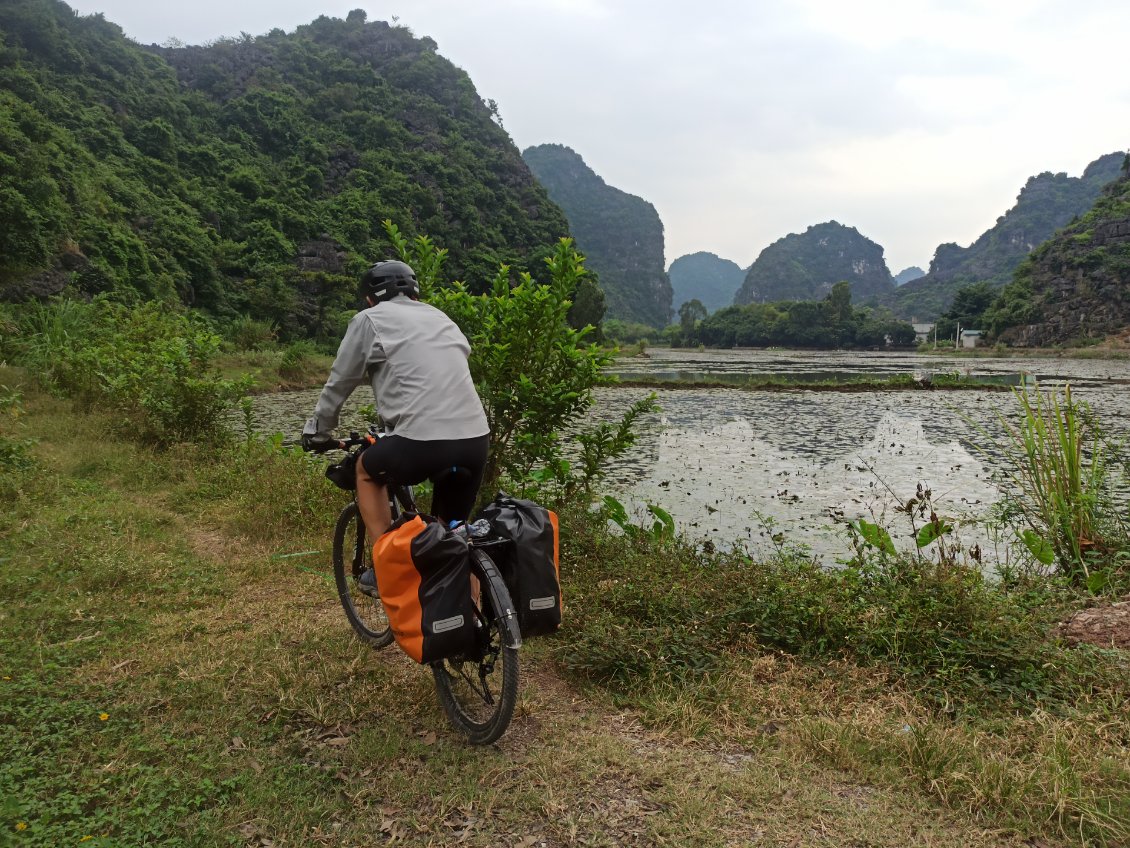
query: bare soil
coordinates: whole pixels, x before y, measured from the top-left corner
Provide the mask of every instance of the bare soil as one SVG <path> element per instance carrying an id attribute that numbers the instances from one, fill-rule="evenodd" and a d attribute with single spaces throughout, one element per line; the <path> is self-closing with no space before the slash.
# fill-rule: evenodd
<path id="1" fill-rule="evenodd" d="M 1072 643 L 1086 643 L 1108 648 L 1130 650 L 1130 601 L 1123 601 L 1105 606 L 1091 608 L 1079 611 L 1061 625 L 1058 633 Z"/>

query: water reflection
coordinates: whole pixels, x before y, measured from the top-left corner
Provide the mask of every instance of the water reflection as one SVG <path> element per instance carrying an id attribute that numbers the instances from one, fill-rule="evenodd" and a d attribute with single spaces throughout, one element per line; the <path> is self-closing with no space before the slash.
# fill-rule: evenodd
<path id="1" fill-rule="evenodd" d="M 1024 375 L 1049 385 L 1071 381 L 1075 386 L 1130 383 L 1130 374 L 1126 360 L 1089 360 L 1028 357 L 971 358 L 898 352 L 796 351 L 737 349 L 733 350 L 697 350 L 653 348 L 644 356 L 627 356 L 617 359 L 610 371 L 625 376 L 650 376 L 662 373 L 685 381 L 691 373 L 700 375 L 697 379 L 739 379 L 744 375 L 788 377 L 800 381 L 819 379 L 847 379 L 851 377 L 884 377 L 912 373 L 958 374 L 978 378 L 999 378 L 1003 383 Z"/>
<path id="2" fill-rule="evenodd" d="M 861 517 L 882 520 L 902 546 L 910 545 L 910 527 L 892 508 L 913 495 L 919 481 L 931 487 L 939 513 L 963 519 L 958 529 L 964 545 L 980 544 L 991 560 L 995 550 L 976 523 L 1001 495 L 992 480 L 1003 471 L 992 442 L 1002 434 L 1001 418 L 1015 423 L 1019 412 L 1010 394 L 967 391 L 772 392 L 721 388 L 672 388 L 658 391 L 661 412 L 646 419 L 634 452 L 608 468 L 607 489 L 644 515 L 646 502 L 658 504 L 671 513 L 685 532 L 721 545 L 737 542 L 757 547 L 769 542 L 768 523 L 831 563 L 849 551 L 840 521 Z M 1130 429 L 1127 362 L 1092 360 L 946 360 L 903 354 L 802 353 L 775 351 L 662 351 L 647 359 L 620 360 L 616 365 L 644 375 L 686 369 L 736 374 L 800 372 L 893 374 L 929 370 L 994 375 L 1031 371 L 1046 387 L 1070 380 L 1077 399 L 1090 403 L 1106 433 L 1123 440 Z M 255 428 L 262 432 L 280 432 L 296 438 L 319 393 L 315 390 L 255 398 Z M 591 417 L 612 421 L 650 390 L 627 387 L 600 388 Z M 372 402 L 366 390 L 359 390 L 343 412 L 342 430 L 366 426 L 359 408 Z"/>
<path id="3" fill-rule="evenodd" d="M 672 425 L 669 421 L 656 433 L 657 459 L 626 487 L 623 495 L 642 518 L 647 502 L 662 505 L 693 538 L 711 540 L 716 546 L 738 542 L 756 550 L 770 543 L 774 533 L 782 530 L 790 543 L 804 546 L 831 563 L 849 551 L 843 522 L 862 517 L 887 526 L 899 547 L 912 550 L 912 527 L 894 508 L 914 496 L 919 482 L 931 489 L 938 513 L 961 520 L 962 542 L 989 547 L 988 538 L 973 525 L 1000 496 L 981 461 L 957 441 L 932 442 L 920 421 L 887 411 L 865 437 L 834 431 L 817 449 L 791 450 L 763 437 L 764 429 L 747 418 L 737 418 L 704 428 Z"/>

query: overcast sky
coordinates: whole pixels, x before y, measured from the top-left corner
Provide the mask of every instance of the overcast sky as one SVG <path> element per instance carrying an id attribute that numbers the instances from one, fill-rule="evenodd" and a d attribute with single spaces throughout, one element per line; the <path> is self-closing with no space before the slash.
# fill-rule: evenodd
<path id="1" fill-rule="evenodd" d="M 1028 177 L 1047 170 L 1077 176 L 1099 155 L 1130 148 L 1130 76 L 1125 70 L 1130 4 L 1124 0 L 701 0 L 697 4 L 664 0 L 305 0 L 181 0 L 68 0 L 81 13 L 101 12 L 139 43 L 164 42 L 172 36 L 190 45 L 246 32 L 256 36 L 277 27 L 288 31 L 323 14 L 342 18 L 355 7 L 435 39 L 442 55 L 468 72 L 482 98 L 496 100 L 505 126 L 519 148 L 557 142 L 573 148 L 608 184 L 652 202 L 665 225 L 666 261 L 705 249 L 746 267 L 774 240 L 827 220 L 846 223 L 882 246 L 893 274 L 912 264 L 926 268 L 936 247 L 943 242 L 971 243 L 1010 207 Z"/>

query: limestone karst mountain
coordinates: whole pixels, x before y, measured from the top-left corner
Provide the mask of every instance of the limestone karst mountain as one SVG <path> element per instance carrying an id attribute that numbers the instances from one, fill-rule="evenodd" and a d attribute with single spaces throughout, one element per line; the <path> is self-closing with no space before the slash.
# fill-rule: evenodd
<path id="1" fill-rule="evenodd" d="M 746 271 L 735 263 L 709 252 L 699 252 L 674 259 L 668 270 L 673 290 L 673 308 L 677 311 L 684 302 L 695 299 L 699 300 L 709 313 L 733 304 L 734 295 L 743 282 Z"/>
<path id="2" fill-rule="evenodd" d="M 927 274 L 898 288 L 886 301 L 895 313 L 905 318 L 932 319 L 946 311 L 960 287 L 984 281 L 997 288 L 1004 286 L 1024 259 L 1058 230 L 1090 209 L 1105 185 L 1118 176 L 1124 153 L 1110 153 L 1090 163 L 1079 178 L 1046 172 L 1030 178 L 1020 192 L 1016 204 L 998 219 L 995 225 L 966 248 L 953 243 L 942 244 L 937 249 Z"/>
<path id="3" fill-rule="evenodd" d="M 854 302 L 863 303 L 869 298 L 887 294 L 894 289 L 894 281 L 884 259 L 882 247 L 859 233 L 855 228 L 832 221 L 809 227 L 803 234 L 789 234 L 764 249 L 750 268 L 734 300 L 735 305 L 761 302 L 819 300 L 827 296 L 838 281 L 849 281 Z"/>
<path id="4" fill-rule="evenodd" d="M 355 10 L 344 20 L 323 16 L 293 31 L 218 40 L 207 46 L 166 48 L 138 46 L 102 15 L 81 15 L 59 0 L 4 0 L 0 9 L 0 287 L 10 297 L 49 295 L 68 285 L 79 296 L 124 289 L 136 296 L 182 301 L 221 316 L 245 315 L 274 322 L 284 336 L 334 335 L 336 316 L 352 302 L 356 271 L 391 250 L 380 223 L 389 217 L 407 237 L 426 234 L 448 251 L 448 273 L 472 286 L 487 284 L 501 262 L 544 274 L 542 258 L 569 229 L 564 214 L 546 195 L 466 73 L 441 56 L 435 42 Z"/>
<path id="5" fill-rule="evenodd" d="M 609 185 L 585 163 L 581 156 L 568 147 L 557 144 L 544 144 L 526 149 L 522 155 L 530 169 L 548 192 L 550 198 L 564 210 L 580 251 L 587 257 L 587 265 L 598 273 L 606 302 L 606 317 L 639 322 L 658 328 L 666 325 L 672 318 L 672 286 L 664 266 L 664 233 L 662 223 L 653 205 L 645 200 Z"/>
<path id="6" fill-rule="evenodd" d="M 1130 156 L 1123 156 L 1120 177 L 1105 187 L 1091 209 L 1034 250 L 986 314 L 989 330 L 999 339 L 1013 345 L 1042 347 L 1100 339 L 1115 334 L 1125 334 L 1130 326 Z"/>

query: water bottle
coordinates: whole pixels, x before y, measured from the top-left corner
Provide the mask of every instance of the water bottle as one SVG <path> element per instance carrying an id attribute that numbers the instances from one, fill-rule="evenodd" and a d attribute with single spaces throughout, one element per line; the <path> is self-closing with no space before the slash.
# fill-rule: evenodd
<path id="1" fill-rule="evenodd" d="M 459 521 L 453 521 L 449 523 L 449 530 L 453 533 L 469 541 L 486 537 L 490 532 L 490 523 L 485 519 L 479 519 L 469 524 Z"/>

